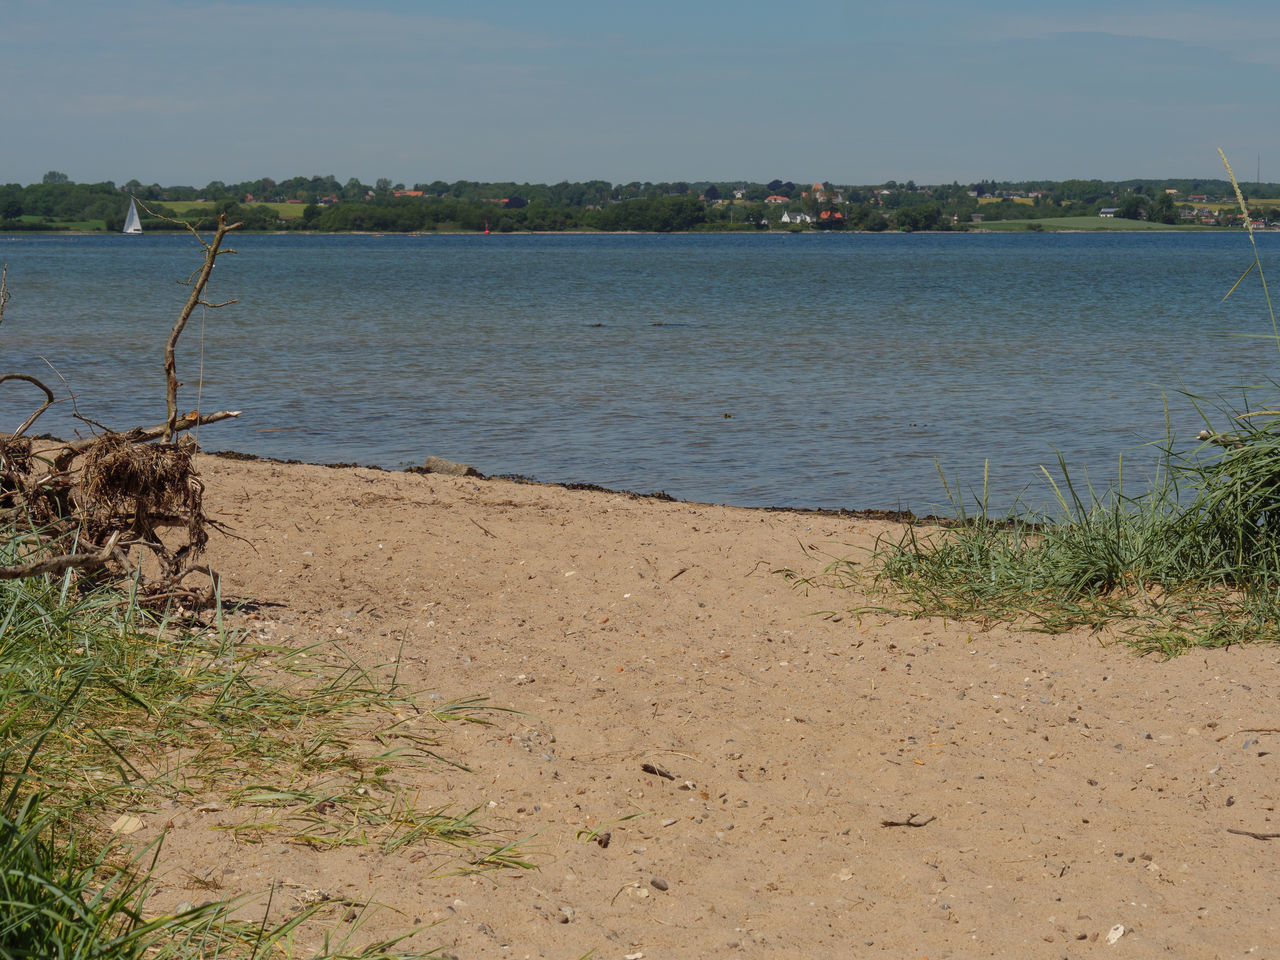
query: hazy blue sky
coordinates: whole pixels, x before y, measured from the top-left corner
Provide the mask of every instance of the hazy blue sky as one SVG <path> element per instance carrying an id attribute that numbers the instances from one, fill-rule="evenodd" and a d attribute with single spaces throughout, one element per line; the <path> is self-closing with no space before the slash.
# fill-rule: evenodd
<path id="1" fill-rule="evenodd" d="M 31 183 L 53 168 L 81 181 L 136 179 L 169 185 L 320 174 L 415 183 L 436 180 L 828 180 L 844 183 L 1093 177 L 1219 176 L 1218 145 L 1226 149 L 1242 179 L 1252 179 L 1260 156 L 1263 179 L 1280 180 L 1280 3 L 1159 0 L 911 0 L 783 4 L 746 0 L 656 0 L 627 4 L 554 0 L 193 2 L 185 0 L 0 0 L 0 182 Z"/>

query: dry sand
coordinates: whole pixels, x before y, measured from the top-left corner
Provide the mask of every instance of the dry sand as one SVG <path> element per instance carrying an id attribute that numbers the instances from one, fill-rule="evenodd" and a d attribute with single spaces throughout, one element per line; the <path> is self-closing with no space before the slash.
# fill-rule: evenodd
<path id="1" fill-rule="evenodd" d="M 216 537 L 210 553 L 230 596 L 259 602 L 255 615 L 234 620 L 257 636 L 300 644 L 329 640 L 368 665 L 400 659 L 400 678 L 430 697 L 482 696 L 520 713 L 494 713 L 491 726 L 448 725 L 442 752 L 470 766 L 398 774 L 422 805 L 472 809 L 537 867 L 460 876 L 466 851 L 420 843 L 383 856 L 372 844 L 325 851 L 275 840 L 248 844 L 215 827 L 250 815 L 242 809 L 200 813 L 197 798 L 173 801 L 146 816 L 168 824 L 156 905 L 194 899 L 191 877 L 217 877 L 221 896 L 249 893 L 260 915 L 270 881 L 282 881 L 272 909 L 281 918 L 312 890 L 382 904 L 360 936 L 434 923 L 407 943 L 459 958 L 924 957 L 1220 957 L 1280 955 L 1279 843 L 1227 832 L 1277 833 L 1278 651 L 1272 646 L 1200 652 L 1165 663 L 1081 632 L 1052 636 L 994 625 L 879 614 L 820 616 L 881 601 L 873 591 L 796 590 L 777 569 L 818 570 L 814 553 L 850 555 L 898 529 L 887 522 L 668 502 L 512 482 L 202 458 L 210 511 L 246 541 Z M 607 847 L 589 839 L 592 829 L 610 833 Z"/>

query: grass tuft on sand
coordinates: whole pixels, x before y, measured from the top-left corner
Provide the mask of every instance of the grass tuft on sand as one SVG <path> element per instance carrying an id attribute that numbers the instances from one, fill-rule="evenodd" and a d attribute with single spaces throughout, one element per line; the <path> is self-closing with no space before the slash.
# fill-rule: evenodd
<path id="1" fill-rule="evenodd" d="M 243 817 L 229 828 L 246 842 L 263 835 L 320 848 L 359 843 L 385 851 L 423 842 L 453 845 L 465 870 L 529 867 L 509 838 L 495 836 L 478 821 L 475 810 L 422 809 L 396 782 L 397 770 L 449 762 L 440 749 L 446 721 L 484 722 L 488 707 L 479 697 L 425 708 L 386 671 L 365 670 L 333 649 L 262 646 L 222 628 L 147 613 L 130 596 L 103 589 L 81 590 L 70 572 L 66 576 L 0 580 L 0 956 L 196 958 L 211 956 L 407 957 L 425 954 L 398 952 L 397 941 L 357 944 L 352 923 L 333 922 L 323 901 L 276 923 L 268 916 L 250 924 L 237 917 L 237 901 L 219 901 L 169 914 L 148 911 L 147 901 L 164 836 L 132 843 L 151 804 L 163 799 L 210 805 Z M 13 528 L 0 531 L 0 563 L 10 562 L 21 538 Z"/>

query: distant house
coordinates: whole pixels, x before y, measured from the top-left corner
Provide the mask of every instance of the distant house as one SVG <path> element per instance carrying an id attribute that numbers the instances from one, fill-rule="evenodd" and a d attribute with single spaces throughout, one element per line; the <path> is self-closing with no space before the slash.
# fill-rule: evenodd
<path id="1" fill-rule="evenodd" d="M 1118 212 L 1118 208 L 1102 208 L 1099 212 L 1099 216 L 1103 218 L 1114 218 Z"/>
<path id="2" fill-rule="evenodd" d="M 423 191 L 419 190 L 393 190 L 393 196 L 398 198 L 403 197 L 423 197 Z"/>
<path id="3" fill-rule="evenodd" d="M 791 202 L 789 197 L 777 195 L 766 196 L 765 203 L 774 204 L 783 204 Z"/>
<path id="4" fill-rule="evenodd" d="M 812 223 L 813 219 L 811 216 L 802 212 L 784 212 L 780 222 L 787 223 Z"/>

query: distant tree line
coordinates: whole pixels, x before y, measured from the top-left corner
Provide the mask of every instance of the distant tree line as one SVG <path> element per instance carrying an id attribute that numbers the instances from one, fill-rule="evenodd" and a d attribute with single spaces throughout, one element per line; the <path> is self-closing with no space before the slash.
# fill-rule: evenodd
<path id="1" fill-rule="evenodd" d="M 0 230 L 121 229 L 131 195 L 156 213 L 209 229 L 220 212 L 242 221 L 249 230 L 415 232 L 443 230 L 507 232 L 585 230 L 660 232 L 700 230 L 833 229 L 877 231 L 969 229 L 977 220 L 1033 220 L 1094 214 L 1111 207 L 1116 216 L 1175 223 L 1192 199 L 1230 200 L 1234 192 L 1226 180 L 1149 180 L 985 181 L 920 186 L 911 181 L 866 185 L 808 184 L 778 179 L 763 183 L 724 181 L 611 183 L 603 180 L 546 184 L 438 180 L 407 185 L 380 178 L 371 185 L 354 178 L 341 181 L 333 175 L 209 183 L 202 187 L 108 182 L 77 184 L 60 171 L 49 171 L 37 185 L 0 185 Z M 1269 183 L 1243 185 L 1248 196 L 1280 198 L 1280 186 Z M 183 229 L 144 214 L 144 230 Z"/>

